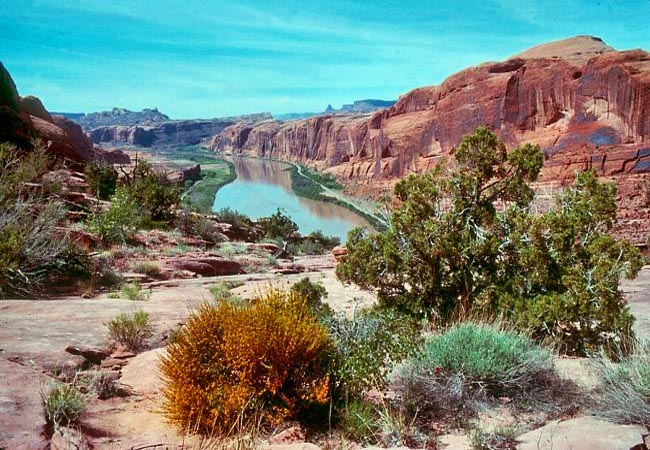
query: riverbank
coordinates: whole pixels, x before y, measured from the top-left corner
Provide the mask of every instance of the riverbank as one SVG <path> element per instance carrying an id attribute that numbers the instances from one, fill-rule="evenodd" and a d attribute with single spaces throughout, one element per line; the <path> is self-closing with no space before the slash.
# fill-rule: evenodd
<path id="1" fill-rule="evenodd" d="M 188 207 L 195 209 L 200 212 L 208 214 L 212 213 L 215 196 L 220 188 L 232 182 L 236 179 L 236 174 L 235 167 L 233 163 L 224 159 L 216 158 L 207 163 L 201 163 L 201 175 L 202 179 L 196 182 L 187 190 L 182 195 L 182 204 Z"/>
<path id="2" fill-rule="evenodd" d="M 342 192 L 337 192 L 343 188 L 332 176 L 324 175 L 318 172 L 313 172 L 307 168 L 298 164 L 292 163 L 286 163 L 290 165 L 289 171 L 290 173 L 293 191 L 299 196 L 310 199 L 338 205 L 352 211 L 362 217 L 372 225 L 376 230 L 381 231 L 385 230 L 388 224 L 384 219 L 361 207 L 357 204 L 343 196 Z"/>

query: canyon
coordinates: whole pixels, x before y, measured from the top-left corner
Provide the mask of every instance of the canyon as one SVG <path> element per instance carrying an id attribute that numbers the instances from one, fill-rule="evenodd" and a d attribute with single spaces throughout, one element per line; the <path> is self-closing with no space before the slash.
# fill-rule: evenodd
<path id="1" fill-rule="evenodd" d="M 352 194 L 377 197 L 389 191 L 395 182 L 408 174 L 426 172 L 451 155 L 463 136 L 472 132 L 478 125 L 485 125 L 497 133 L 509 148 L 528 142 L 539 144 L 545 152 L 545 163 L 536 185 L 542 205 L 549 195 L 571 182 L 578 170 L 593 169 L 604 179 L 615 182 L 618 189 L 617 200 L 619 206 L 617 232 L 639 244 L 647 244 L 647 231 L 650 227 L 650 54 L 642 50 L 616 51 L 597 37 L 579 36 L 573 38 L 541 45 L 518 54 L 505 61 L 480 64 L 450 76 L 439 85 L 417 88 L 400 97 L 395 105 L 372 114 L 325 115 L 289 122 L 269 120 L 251 124 L 239 123 L 227 127 L 214 137 L 211 144 L 213 150 L 300 162 L 336 175 Z"/>

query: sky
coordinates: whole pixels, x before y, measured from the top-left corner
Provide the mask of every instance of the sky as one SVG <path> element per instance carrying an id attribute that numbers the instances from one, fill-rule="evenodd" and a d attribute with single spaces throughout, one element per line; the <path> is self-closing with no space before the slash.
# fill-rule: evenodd
<path id="1" fill-rule="evenodd" d="M 544 0 L 444 0 L 440 1 L 264 0 L 257 1 L 167 0 L 3 0 L 0 9 L 0 60 L 11 73 L 21 95 L 37 95 L 51 112 L 90 112 L 122 107 L 134 110 L 154 107 L 174 118 L 209 118 L 259 112 L 281 113 L 323 111 L 329 103 L 336 107 L 364 98 L 394 99 L 416 87 L 438 84 L 455 71 L 487 61 L 501 60 L 540 43 L 578 35 L 595 35 L 619 50 L 635 48 L 650 50 L 650 0 Z"/>

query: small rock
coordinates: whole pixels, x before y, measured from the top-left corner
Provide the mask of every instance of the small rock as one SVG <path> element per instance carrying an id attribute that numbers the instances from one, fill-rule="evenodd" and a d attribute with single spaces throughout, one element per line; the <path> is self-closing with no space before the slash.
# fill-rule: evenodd
<path id="1" fill-rule="evenodd" d="M 299 425 L 295 425 L 290 427 L 271 437 L 268 441 L 272 444 L 282 444 L 299 442 L 303 442 L 305 439 L 305 432 Z"/>
<path id="2" fill-rule="evenodd" d="M 311 443 L 294 443 L 292 444 L 271 444 L 260 447 L 264 450 L 321 450 L 319 446 Z"/>
<path id="3" fill-rule="evenodd" d="M 101 364 L 102 360 L 103 360 L 109 356 L 109 352 L 101 349 L 97 349 L 84 346 L 76 346 L 70 345 L 64 350 L 68 353 L 75 355 L 80 355 L 93 364 Z"/>
<path id="4" fill-rule="evenodd" d="M 136 356 L 136 353 L 135 353 L 128 351 L 117 351 L 110 355 L 111 358 L 123 360 L 121 359 L 127 359 L 132 358 Z"/>
<path id="5" fill-rule="evenodd" d="M 103 360 L 102 359 L 100 367 L 103 369 L 107 369 L 118 370 L 123 366 L 127 364 L 127 360 L 121 359 L 112 358 L 108 358 Z"/>
<path id="6" fill-rule="evenodd" d="M 58 427 L 50 440 L 51 450 L 89 450 L 91 447 L 80 431 L 72 428 L 62 427 Z"/>

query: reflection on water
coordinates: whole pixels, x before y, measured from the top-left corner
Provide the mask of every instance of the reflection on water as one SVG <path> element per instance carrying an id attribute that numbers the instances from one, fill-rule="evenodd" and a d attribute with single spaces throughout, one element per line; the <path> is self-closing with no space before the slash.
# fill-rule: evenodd
<path id="1" fill-rule="evenodd" d="M 363 226 L 370 227 L 367 221 L 351 211 L 338 205 L 302 198 L 295 195 L 291 188 L 291 180 L 287 164 L 273 161 L 249 158 L 233 158 L 237 176 L 235 181 L 221 188 L 216 195 L 213 210 L 217 210 L 227 207 L 245 214 L 254 219 L 271 215 L 279 208 L 297 223 L 301 233 L 306 234 L 316 230 L 321 230 L 324 234 L 338 236 L 343 243 L 348 230 L 357 226 Z"/>

